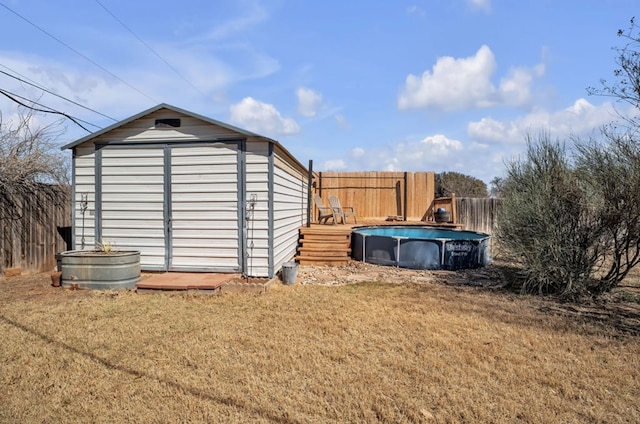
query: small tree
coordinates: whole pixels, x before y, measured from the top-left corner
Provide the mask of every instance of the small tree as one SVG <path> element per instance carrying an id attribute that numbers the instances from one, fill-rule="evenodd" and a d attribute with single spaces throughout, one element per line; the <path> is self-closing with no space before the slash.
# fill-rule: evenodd
<path id="1" fill-rule="evenodd" d="M 481 180 L 474 177 L 455 172 L 442 172 L 435 175 L 435 194 L 439 197 L 449 197 L 453 193 L 460 197 L 487 197 L 488 195 L 486 184 Z"/>
<path id="2" fill-rule="evenodd" d="M 60 151 L 55 142 L 61 131 L 59 121 L 49 125 L 41 127 L 35 125 L 35 116 L 29 112 L 21 112 L 15 121 L 5 121 L 0 114 L 0 212 L 0 220 L 7 219 L 19 219 L 22 201 L 37 191 L 42 191 L 43 186 L 52 184 L 65 185 L 69 183 L 69 164 L 64 154 Z"/>
<path id="3" fill-rule="evenodd" d="M 489 193 L 491 197 L 498 198 L 502 197 L 504 189 L 503 188 L 505 181 L 503 177 L 499 177 L 495 176 L 490 182 L 490 188 Z"/>
<path id="4" fill-rule="evenodd" d="M 605 256 L 600 267 L 596 270 L 599 276 L 598 283 L 592 290 L 595 294 L 606 292 L 617 286 L 627 275 L 630 270 L 640 262 L 640 142 L 631 133 L 617 133 L 615 128 L 609 127 L 602 130 L 607 143 L 602 143 L 592 140 L 588 143 L 576 143 L 577 153 L 577 173 L 585 191 L 591 197 L 590 208 L 600 219 L 598 230 L 601 234 L 601 250 Z"/>
<path id="5" fill-rule="evenodd" d="M 640 28 L 635 22 L 635 18 L 631 18 L 629 26 L 626 30 L 619 29 L 617 34 L 624 42 L 621 47 L 614 47 L 613 49 L 618 55 L 615 61 L 617 66 L 613 72 L 614 78 L 612 82 L 604 78 L 600 80 L 601 88 L 589 87 L 586 91 L 592 95 L 597 95 L 611 97 L 628 104 L 634 107 L 636 111 L 640 110 L 640 50 Z M 631 127 L 638 128 L 638 116 L 621 114 L 622 120 L 630 123 Z"/>

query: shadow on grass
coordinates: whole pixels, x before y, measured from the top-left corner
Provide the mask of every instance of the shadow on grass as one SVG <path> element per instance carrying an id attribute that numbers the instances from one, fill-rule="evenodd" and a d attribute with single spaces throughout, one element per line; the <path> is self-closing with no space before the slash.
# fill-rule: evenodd
<path id="1" fill-rule="evenodd" d="M 602 325 L 606 328 L 613 328 L 621 333 L 636 336 L 640 336 L 640 305 L 635 299 L 628 299 L 620 295 L 606 294 L 597 298 L 585 298 L 583 302 L 568 302 L 553 296 L 542 297 L 549 302 L 540 308 L 541 312 L 558 314 L 573 320 L 592 322 Z M 521 279 L 518 268 L 506 265 L 499 265 L 498 268 L 504 277 L 509 282 L 504 289 L 515 294 L 521 294 L 521 285 L 518 283 Z"/>
<path id="2" fill-rule="evenodd" d="M 605 329 L 612 328 L 621 334 L 636 336 L 640 336 L 640 308 L 631 306 L 624 303 L 616 302 L 608 302 L 605 304 L 598 304 L 590 305 L 561 303 L 551 304 L 545 307 L 541 308 L 541 311 L 560 315 L 576 321 L 581 320 L 602 325 Z"/>
<path id="3" fill-rule="evenodd" d="M 228 406 L 245 410 L 278 423 L 293 423 L 297 421 L 284 417 L 275 415 L 268 411 L 248 405 L 246 402 L 227 396 L 216 396 L 196 388 L 184 386 L 173 381 L 156 377 L 144 372 L 113 363 L 110 361 L 90 352 L 87 352 L 54 339 L 47 335 L 43 334 L 36 330 L 0 314 L 0 320 L 18 329 L 36 336 L 45 342 L 55 346 L 60 347 L 76 354 L 81 355 L 107 368 L 125 373 L 138 378 L 144 378 L 158 382 L 190 394 L 199 398 Z"/>
<path id="4" fill-rule="evenodd" d="M 524 301 L 530 299 L 534 308 L 546 314 L 561 316 L 572 322 L 581 323 L 585 322 L 595 324 L 605 331 L 614 329 L 621 335 L 640 336 L 640 304 L 635 297 L 631 298 L 625 297 L 624 293 L 615 295 L 605 295 L 595 299 L 586 297 L 583 302 L 570 302 L 553 295 L 541 296 L 522 293 L 522 278 L 519 268 L 506 264 L 492 264 L 491 266 L 480 270 L 464 270 L 456 273 L 456 278 L 450 279 L 446 285 L 475 289 L 477 293 L 493 293 L 513 296 Z M 469 290 L 472 294 L 474 290 Z"/>

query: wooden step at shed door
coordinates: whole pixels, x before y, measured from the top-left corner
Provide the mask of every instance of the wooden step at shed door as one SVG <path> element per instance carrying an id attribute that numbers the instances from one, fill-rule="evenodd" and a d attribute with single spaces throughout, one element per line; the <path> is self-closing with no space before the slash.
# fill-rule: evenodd
<path id="1" fill-rule="evenodd" d="M 350 260 L 351 248 L 351 228 L 347 227 L 328 226 L 326 227 L 302 227 L 300 230 L 300 236 L 297 260 L 301 265 L 344 265 Z"/>

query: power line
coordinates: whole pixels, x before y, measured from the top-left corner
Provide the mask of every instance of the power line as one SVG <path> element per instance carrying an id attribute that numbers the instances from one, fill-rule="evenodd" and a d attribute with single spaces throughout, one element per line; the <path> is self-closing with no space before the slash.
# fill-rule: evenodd
<path id="1" fill-rule="evenodd" d="M 5 65 L 0 63 L 0 66 L 18 75 L 26 80 L 28 80 L 34 84 L 38 84 L 37 83 L 34 79 L 28 77 L 13 69 L 12 69 Z"/>
<path id="2" fill-rule="evenodd" d="M 97 128 L 101 128 L 100 126 L 57 110 L 51 107 L 35 101 L 4 89 L 0 89 L 0 93 L 20 105 L 35 111 L 60 115 L 65 117 L 69 119 L 77 125 L 89 132 L 92 132 L 78 123 L 81 122 L 86 124 Z M 26 101 L 30 103 L 41 107 L 46 108 L 46 110 L 35 108 L 17 100 L 16 101 L 16 97 Z"/>
<path id="3" fill-rule="evenodd" d="M 1 73 L 17 80 L 23 83 L 30 85 L 64 100 L 78 106 L 102 116 L 116 122 L 118 121 L 116 119 L 102 113 L 72 100 L 58 94 L 34 82 L 30 82 L 25 80 L 26 79 L 19 78 L 4 71 L 0 70 L 0 74 Z M 26 78 L 26 77 L 22 75 L 8 67 L 0 63 L 0 66 Z"/>
<path id="4" fill-rule="evenodd" d="M 86 131 L 90 133 L 93 132 L 84 127 L 80 122 L 93 126 L 97 128 L 102 128 L 97 125 L 91 123 L 78 118 L 76 118 L 64 112 L 58 111 L 50 107 L 26 98 L 17 94 L 8 91 L 0 88 L 0 94 L 3 95 L 18 104 L 31 110 L 39 112 L 54 114 L 60 115 L 67 118 Z M 18 100 L 18 98 L 25 100 L 33 104 L 43 107 L 48 109 L 36 108 Z"/>
<path id="5" fill-rule="evenodd" d="M 128 83 L 116 75 L 88 57 L 70 46 L 66 43 L 61 40 L 31 21 L 18 13 L 4 4 L 0 2 L 0 6 L 1 6 L 21 19 L 26 22 L 75 53 L 84 59 L 108 74 L 114 78 L 145 97 L 155 103 L 160 103 L 154 99 L 132 85 Z"/>
<path id="6" fill-rule="evenodd" d="M 190 81 L 185 77 L 173 66 L 148 44 L 131 29 L 111 11 L 98 0 L 94 1 L 99 5 L 132 35 L 150 51 L 169 67 L 172 71 L 199 93 L 204 95 L 204 93 Z"/>

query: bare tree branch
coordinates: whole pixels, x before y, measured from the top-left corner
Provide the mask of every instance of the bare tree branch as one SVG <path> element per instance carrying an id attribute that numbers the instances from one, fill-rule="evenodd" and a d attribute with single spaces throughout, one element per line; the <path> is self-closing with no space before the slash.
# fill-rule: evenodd
<path id="1" fill-rule="evenodd" d="M 19 214 L 21 202 L 31 194 L 37 191 L 42 191 L 43 186 L 52 185 L 69 185 L 69 162 L 56 144 L 57 139 L 64 129 L 61 126 L 61 120 L 42 127 L 37 126 L 33 110 L 20 111 L 17 119 L 13 121 L 5 121 L 0 113 L 0 219 L 17 219 Z"/>

